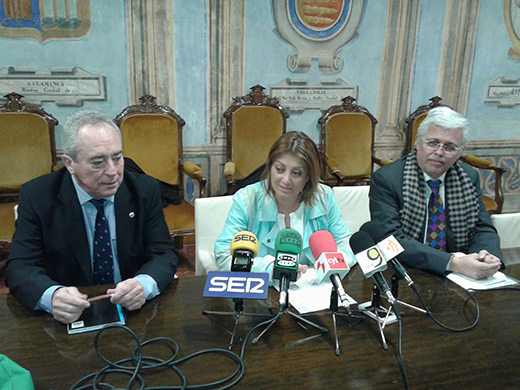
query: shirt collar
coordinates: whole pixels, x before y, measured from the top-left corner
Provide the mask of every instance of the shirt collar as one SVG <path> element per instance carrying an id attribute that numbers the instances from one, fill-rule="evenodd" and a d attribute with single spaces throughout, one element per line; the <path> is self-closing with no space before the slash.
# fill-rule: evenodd
<path id="1" fill-rule="evenodd" d="M 430 180 L 434 181 L 439 180 L 442 182 L 440 183 L 444 183 L 445 175 L 446 177 L 446 172 L 438 178 L 436 179 L 432 178 L 423 171 L 423 175 L 426 183 Z"/>
<path id="2" fill-rule="evenodd" d="M 90 201 L 93 197 L 84 191 L 79 185 L 75 179 L 75 178 L 72 174 L 71 176 L 77 195 L 78 199 L 81 205 L 82 205 Z M 108 201 L 113 203 L 114 201 L 115 195 L 105 198 L 107 202 Z"/>

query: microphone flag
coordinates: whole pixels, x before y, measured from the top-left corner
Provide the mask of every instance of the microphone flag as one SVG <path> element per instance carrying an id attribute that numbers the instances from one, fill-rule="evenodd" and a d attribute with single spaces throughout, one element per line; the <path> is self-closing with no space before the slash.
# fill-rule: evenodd
<path id="1" fill-rule="evenodd" d="M 286 275 L 289 281 L 294 282 L 297 280 L 298 265 L 302 248 L 302 237 L 298 232 L 292 229 L 284 229 L 279 232 L 275 241 L 275 248 L 276 252 L 273 273 L 273 279 L 281 279 L 282 275 Z"/>
<path id="2" fill-rule="evenodd" d="M 320 282 L 325 279 L 329 279 L 332 274 L 337 274 L 341 280 L 348 273 L 350 268 L 346 262 L 342 253 L 338 252 L 336 243 L 332 234 L 328 231 L 324 230 L 313 232 L 309 239 L 309 245 L 313 255 L 316 260 L 314 264 L 318 279 Z"/>

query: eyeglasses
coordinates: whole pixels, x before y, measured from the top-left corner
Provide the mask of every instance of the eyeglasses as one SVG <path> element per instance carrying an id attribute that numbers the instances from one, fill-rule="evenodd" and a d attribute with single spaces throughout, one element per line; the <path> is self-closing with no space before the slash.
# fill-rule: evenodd
<path id="1" fill-rule="evenodd" d="M 460 151 L 463 148 L 452 144 L 442 144 L 435 141 L 431 141 L 422 139 L 428 149 L 432 150 L 433 151 L 438 150 L 439 147 L 442 148 L 445 153 L 450 154 L 454 154 Z"/>

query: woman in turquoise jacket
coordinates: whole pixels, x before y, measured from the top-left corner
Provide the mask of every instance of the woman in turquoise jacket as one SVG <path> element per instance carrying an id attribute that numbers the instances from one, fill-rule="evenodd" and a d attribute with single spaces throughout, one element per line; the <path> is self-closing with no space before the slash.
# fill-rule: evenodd
<path id="1" fill-rule="evenodd" d="M 278 231 L 289 228 L 298 231 L 303 238 L 303 249 L 299 264 L 299 272 L 304 272 L 315 260 L 309 247 L 309 237 L 318 230 L 326 230 L 331 232 L 336 241 L 338 250 L 342 252 L 350 268 L 357 262 L 349 245 L 349 239 L 352 234 L 348 229 L 341 215 L 340 210 L 334 199 L 331 188 L 320 183 L 320 159 L 316 145 L 306 134 L 299 132 L 288 132 L 281 136 L 271 148 L 261 181 L 239 190 L 233 197 L 233 202 L 223 230 L 215 244 L 216 263 L 221 271 L 230 271 L 232 257 L 230 253 L 230 245 L 233 237 L 237 232 L 246 230 L 255 234 L 258 239 L 259 249 L 251 267 L 251 272 L 267 272 L 272 275 L 275 251 L 275 242 Z"/>

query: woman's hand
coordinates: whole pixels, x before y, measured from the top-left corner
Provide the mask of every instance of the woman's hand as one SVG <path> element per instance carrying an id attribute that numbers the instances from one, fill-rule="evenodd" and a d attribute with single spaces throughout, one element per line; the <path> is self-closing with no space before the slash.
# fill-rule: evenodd
<path id="1" fill-rule="evenodd" d="M 301 276 L 307 272 L 308 267 L 307 265 L 303 265 L 299 264 L 298 267 L 297 280 L 300 279 Z"/>

